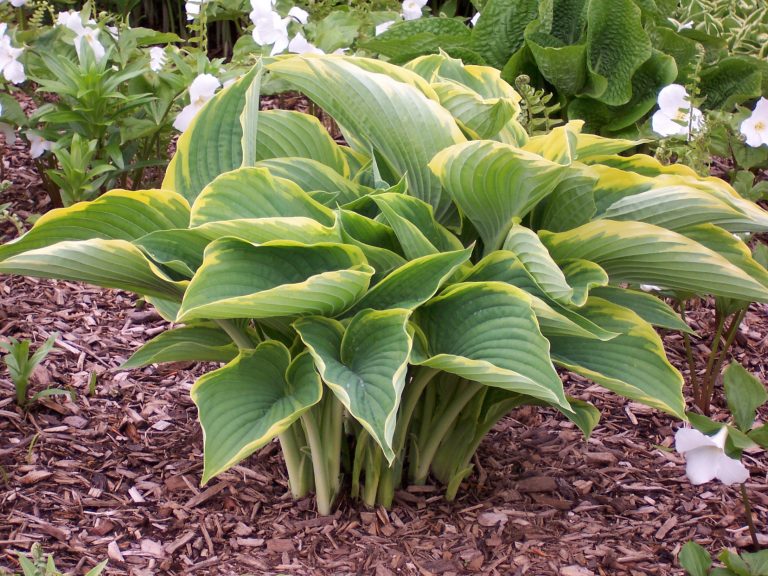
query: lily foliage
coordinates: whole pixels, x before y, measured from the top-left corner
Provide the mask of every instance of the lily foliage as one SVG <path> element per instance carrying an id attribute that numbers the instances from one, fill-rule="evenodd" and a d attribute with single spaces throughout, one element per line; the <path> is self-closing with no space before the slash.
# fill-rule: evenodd
<path id="1" fill-rule="evenodd" d="M 69 279 L 134 291 L 150 300 L 167 319 L 182 324 L 142 346 L 123 367 L 190 359 L 226 363 L 200 378 L 191 390 L 204 432 L 204 483 L 279 437 L 295 497 L 316 490 L 319 511 L 327 515 L 343 484 L 367 503 L 389 505 L 402 482 L 423 484 L 432 474 L 453 497 L 472 469 L 471 460 L 485 433 L 518 405 L 553 406 L 588 434 L 600 418 L 596 407 L 566 395 L 556 367 L 576 372 L 623 396 L 685 419 L 681 374 L 669 363 L 654 327 L 688 330 L 667 304 L 630 286 L 646 283 L 681 292 L 750 301 L 768 301 L 768 274 L 732 233 L 768 231 L 768 215 L 720 180 L 698 177 L 686 167 L 664 166 L 646 155 L 620 156 L 638 143 L 583 134 L 577 121 L 530 138 L 517 121 L 519 97 L 494 68 L 465 65 L 444 55 L 429 55 L 401 67 L 369 59 L 339 56 L 296 56 L 267 59 L 204 106 L 180 140 L 160 190 L 112 191 L 96 200 L 48 213 L 25 236 L 0 248 L 0 272 Z M 259 94 L 299 90 L 335 119 L 348 145 L 338 144 L 315 117 L 293 111 L 259 111 Z"/>

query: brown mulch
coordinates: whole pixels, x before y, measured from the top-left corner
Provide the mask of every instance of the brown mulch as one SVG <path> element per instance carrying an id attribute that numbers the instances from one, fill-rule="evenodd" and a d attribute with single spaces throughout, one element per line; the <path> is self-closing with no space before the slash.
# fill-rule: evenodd
<path id="1" fill-rule="evenodd" d="M 343 498 L 332 517 L 317 516 L 310 498 L 292 502 L 277 443 L 271 445 L 203 488 L 198 485 L 202 467 L 202 437 L 188 390 L 204 368 L 181 363 L 122 372 L 116 368 L 136 348 L 168 325 L 126 293 L 61 282 L 0 276 L 0 337 L 30 338 L 39 346 L 53 331 L 60 334 L 57 346 L 34 376 L 32 393 L 50 386 L 70 388 L 78 394 L 75 402 L 59 397 L 41 400 L 27 414 L 14 407 L 12 382 L 0 369 L 0 569 L 17 570 L 16 554 L 37 542 L 54 555 L 60 568 L 80 575 L 103 558 L 111 559 L 106 574 L 139 576 L 191 574 L 391 575 L 472 574 L 523 575 L 682 575 L 675 559 L 683 542 L 693 539 L 713 551 L 750 544 L 738 491 L 715 482 L 696 488 L 686 480 L 682 458 L 670 449 L 677 421 L 612 394 L 578 377 L 565 381 L 571 394 L 596 403 L 604 417 L 588 442 L 573 425 L 552 411 L 522 408 L 504 419 L 480 446 L 474 474 L 465 482 L 455 502 L 446 502 L 438 487 L 411 487 L 397 493 L 393 510 L 369 509 Z M 44 210 L 44 194 L 20 144 L 3 152 L 4 173 L 14 184 L 0 196 L 0 203 L 10 201 L 18 213 Z M 734 357 L 765 380 L 768 307 L 752 306 L 733 349 Z M 752 472 L 749 488 L 759 532 L 768 533 L 768 457 L 759 451 L 743 457 Z M 690 313 L 690 323 L 703 335 L 712 333 L 713 311 L 704 305 Z M 671 361 L 687 374 L 681 340 L 675 333 L 664 336 Z M 696 353 L 701 367 L 708 352 L 706 341 L 695 339 Z M 12 237 L 15 228 L 0 224 L 0 241 Z"/>

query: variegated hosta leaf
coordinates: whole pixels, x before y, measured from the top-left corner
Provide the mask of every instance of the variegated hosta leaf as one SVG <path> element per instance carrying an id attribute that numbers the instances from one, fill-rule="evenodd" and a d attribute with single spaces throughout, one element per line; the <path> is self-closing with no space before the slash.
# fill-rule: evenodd
<path id="1" fill-rule="evenodd" d="M 362 310 L 366 308 L 381 310 L 400 308 L 412 310 L 429 300 L 463 263 L 467 262 L 471 255 L 472 247 L 460 251 L 439 253 L 415 259 L 396 269 L 372 288 L 354 307 L 352 311 Z"/>
<path id="2" fill-rule="evenodd" d="M 709 223 L 726 228 L 747 229 L 751 227 L 751 220 L 743 213 L 719 199 L 715 194 L 684 186 L 673 186 L 652 189 L 644 192 L 625 197 L 612 204 L 599 216 L 606 219 L 622 221 L 642 221 L 672 230 L 679 230 L 686 227 Z"/>
<path id="3" fill-rule="evenodd" d="M 555 128 L 545 135 L 533 136 L 523 148 L 523 149 L 551 161 L 565 166 L 569 165 L 576 160 L 577 154 L 578 139 L 584 122 L 580 120 L 575 120 L 567 123 L 566 125 Z"/>
<path id="4" fill-rule="evenodd" d="M 202 263 L 205 248 L 214 240 L 224 237 L 231 237 L 259 244 L 277 240 L 285 240 L 299 242 L 304 244 L 335 243 L 342 241 L 338 229 L 324 226 L 316 221 L 305 217 L 276 217 L 217 221 L 209 222 L 193 228 L 156 231 L 133 242 L 140 247 L 156 261 L 165 265 L 177 272 L 191 278 Z"/>
<path id="5" fill-rule="evenodd" d="M 316 220 L 322 224 L 333 225 L 335 218 L 331 210 L 314 200 L 295 183 L 287 179 L 274 177 L 266 168 L 247 167 L 231 171 L 218 177 L 202 191 L 192 206 L 190 226 L 198 226 L 210 222 L 240 219 L 300 216 Z"/>
<path id="6" fill-rule="evenodd" d="M 204 468 L 201 483 L 205 483 L 213 477 L 225 471 L 265 445 L 295 422 L 304 412 L 320 401 L 322 394 L 322 384 L 308 353 L 299 354 L 292 362 L 288 350 L 281 344 L 271 341 L 263 343 L 253 350 L 243 350 L 235 360 L 223 367 L 201 377 L 192 388 L 190 394 L 198 408 L 200 421 L 204 432 Z"/>
<path id="7" fill-rule="evenodd" d="M 678 313 L 662 300 L 650 294 L 635 290 L 607 286 L 596 288 L 591 291 L 591 295 L 629 309 L 635 313 L 648 323 L 658 327 L 690 333 L 695 333 L 682 319 Z"/>
<path id="8" fill-rule="evenodd" d="M 531 297 L 518 288 L 498 282 L 455 284 L 416 311 L 414 321 L 423 333 L 423 342 L 414 347 L 412 362 L 456 374 L 466 379 L 532 396 L 569 409 L 561 382 L 549 358 L 549 343 L 541 334 L 531 304 Z"/>
<path id="9" fill-rule="evenodd" d="M 473 141 L 445 148 L 433 158 L 429 165 L 465 216 L 472 222 L 483 240 L 486 255 L 499 248 L 512 225 L 528 213 L 540 201 L 553 191 L 565 174 L 563 166 L 512 146 L 490 141 Z"/>
<path id="10" fill-rule="evenodd" d="M 545 337 L 556 336 L 578 336 L 583 338 L 599 340 L 609 340 L 615 337 L 617 333 L 608 331 L 588 320 L 575 311 L 560 305 L 553 301 L 547 301 L 532 295 L 532 306 L 542 333 Z"/>
<path id="11" fill-rule="evenodd" d="M 342 176 L 332 169 L 318 161 L 306 158 L 287 157 L 285 158 L 274 158 L 257 162 L 256 167 L 267 168 L 273 176 L 290 180 L 296 183 L 299 187 L 308 192 L 313 191 L 328 191 L 339 192 L 336 199 L 339 204 L 345 204 L 363 196 L 370 194 L 373 190 Z"/>
<path id="12" fill-rule="evenodd" d="M 357 301 L 367 289 L 374 270 L 367 264 L 361 251 L 354 247 L 341 244 L 323 244 L 307 245 L 285 241 L 256 245 L 233 238 L 222 238 L 210 244 L 205 253 L 205 258 L 186 291 L 179 314 L 178 322 L 202 318 L 263 318 L 313 314 L 331 316 L 341 313 Z"/>
<path id="13" fill-rule="evenodd" d="M 66 241 L 13 256 L 0 263 L 0 273 L 16 274 L 37 277 L 79 281 L 104 287 L 124 289 L 145 295 L 174 300 L 180 300 L 187 282 L 176 282 L 171 280 L 134 245 L 124 240 L 106 240 L 97 238 L 80 241 Z"/>
<path id="14" fill-rule="evenodd" d="M 257 160 L 292 157 L 298 157 L 314 160 L 333 170 L 338 174 L 348 178 L 350 174 L 346 159 L 339 146 L 332 138 L 319 119 L 310 115 L 290 110 L 269 110 L 259 112 L 256 150 Z"/>
<path id="15" fill-rule="evenodd" d="M 569 286 L 574 290 L 570 300 L 571 304 L 577 307 L 583 306 L 593 288 L 607 285 L 609 281 L 608 275 L 602 267 L 595 263 L 587 260 L 579 259 L 561 262 L 563 273 Z"/>
<path id="16" fill-rule="evenodd" d="M 473 138 L 488 139 L 497 135 L 507 123 L 513 120 L 519 111 L 517 106 L 512 100 L 499 98 L 483 99 L 480 95 L 457 82 L 445 80 L 431 84 L 438 96 L 441 105 L 451 113 L 465 130 L 471 134 Z"/>
<path id="17" fill-rule="evenodd" d="M 544 293 L 554 300 L 563 303 L 570 303 L 574 291 L 568 284 L 562 271 L 551 257 L 537 235 L 526 227 L 516 224 L 511 227 L 504 241 L 503 249 L 516 255 L 527 271 Z"/>
<path id="18" fill-rule="evenodd" d="M 609 138 L 587 133 L 579 133 L 577 140 L 577 159 L 584 162 L 588 162 L 593 157 L 598 156 L 618 154 L 636 147 L 649 141 L 647 140 L 637 140 L 637 141 L 615 138 Z"/>
<path id="19" fill-rule="evenodd" d="M 246 95 L 254 81 L 259 82 L 262 67 L 258 64 L 246 75 L 214 96 L 195 117 L 190 125 L 178 140 L 176 152 L 166 172 L 161 188 L 176 191 L 192 202 L 208 183 L 221 174 L 232 170 L 241 166 L 243 160 L 241 115 L 246 103 Z"/>
<path id="20" fill-rule="evenodd" d="M 592 168 L 577 164 L 572 166 L 550 195 L 537 205 L 531 215 L 530 228 L 537 230 L 542 229 L 554 232 L 559 232 L 568 230 L 589 222 L 593 217 L 596 211 L 596 206 L 594 198 L 594 190 L 597 179 Z"/>
<path id="21" fill-rule="evenodd" d="M 310 317 L 299 320 L 293 325 L 308 348 L 324 381 L 356 420 L 367 430 L 383 450 L 387 460 L 391 463 L 395 456 L 392 445 L 398 408 L 405 381 L 412 341 L 407 329 L 409 311 L 401 309 L 375 311 L 367 309 L 355 315 L 345 330 L 343 325 L 335 320 L 319 317 Z"/>
<path id="22" fill-rule="evenodd" d="M 651 326 L 631 310 L 598 298 L 592 298 L 578 311 L 605 329 L 620 333 L 620 335 L 610 340 L 601 342 L 575 337 L 550 337 L 552 359 L 557 363 L 602 385 L 619 394 L 685 419 L 685 405 L 682 393 L 683 379 L 677 370 L 667 361 L 661 340 Z"/>
<path id="23" fill-rule="evenodd" d="M 400 255 L 401 249 L 393 230 L 386 225 L 351 211 L 339 209 L 337 223 L 345 243 L 358 247 L 363 253 L 368 261 L 376 270 L 373 280 L 377 282 L 392 270 L 406 263 L 406 259 Z"/>
<path id="24" fill-rule="evenodd" d="M 124 363 L 119 368 L 125 370 L 142 367 L 154 363 L 189 361 L 220 362 L 229 362 L 238 355 L 238 349 L 226 332 L 212 323 L 202 323 L 173 329 L 162 333 L 143 345 Z"/>
<path id="25" fill-rule="evenodd" d="M 270 64 L 268 68 L 274 75 L 299 89 L 329 113 L 350 136 L 351 142 L 364 147 L 360 152 L 369 153 L 371 147 L 381 156 L 398 176 L 407 175 L 410 194 L 432 205 L 439 221 L 449 213 L 451 208 L 450 198 L 444 196 L 439 180 L 428 170 L 427 163 L 436 153 L 446 147 L 465 140 L 450 113 L 413 86 L 380 73 L 370 72 L 342 58 L 325 58 L 295 57 Z M 403 70 L 403 74 L 416 75 Z"/>
<path id="26" fill-rule="evenodd" d="M 412 259 L 439 252 L 461 250 L 463 246 L 457 237 L 436 221 L 431 206 L 420 200 L 402 194 L 382 193 L 371 197 L 378 207 L 394 232 L 406 256 Z"/>
<path id="27" fill-rule="evenodd" d="M 608 274 L 612 282 L 626 282 L 655 284 L 666 288 L 754 301 L 768 301 L 768 290 L 722 256 L 702 245 L 680 234 L 644 222 L 619 222 L 607 220 L 597 220 L 572 230 L 555 234 L 544 231 L 538 233 L 554 260 L 560 262 L 575 259 L 585 259 L 599 264 Z"/>
<path id="28" fill-rule="evenodd" d="M 31 230 L 19 238 L 0 246 L 0 261 L 16 254 L 65 241 L 85 240 L 95 238 L 108 239 L 133 240 L 154 231 L 187 226 L 189 219 L 189 205 L 183 197 L 173 192 L 162 190 L 131 191 L 113 190 L 90 202 L 82 202 L 69 207 L 53 210 L 42 216 Z"/>

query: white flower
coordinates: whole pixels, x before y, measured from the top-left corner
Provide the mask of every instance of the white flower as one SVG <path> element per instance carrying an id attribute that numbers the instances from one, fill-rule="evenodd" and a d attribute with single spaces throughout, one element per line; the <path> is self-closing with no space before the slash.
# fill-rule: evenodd
<path id="1" fill-rule="evenodd" d="M 175 120 L 173 124 L 174 128 L 182 132 L 186 130 L 198 112 L 214 95 L 216 91 L 221 85 L 218 79 L 210 74 L 203 74 L 196 77 L 189 88 L 190 104 L 184 107 Z"/>
<path id="2" fill-rule="evenodd" d="M 23 65 L 17 60 L 24 51 L 20 48 L 14 48 L 11 44 L 11 39 L 6 33 L 7 23 L 0 23 L 0 71 L 6 80 L 14 84 L 19 84 L 25 81 L 26 77 Z"/>
<path id="3" fill-rule="evenodd" d="M 692 428 L 680 428 L 675 435 L 675 447 L 678 452 L 684 455 L 686 462 L 686 473 L 692 484 L 697 485 L 706 483 L 716 478 L 728 485 L 745 482 L 749 476 L 749 472 L 740 461 L 727 456 L 724 449 L 728 432 L 728 428 L 724 426 L 713 436 L 707 436 Z"/>
<path id="4" fill-rule="evenodd" d="M 640 284 L 640 289 L 645 292 L 661 291 L 663 289 L 660 287 L 655 285 L 645 284 Z"/>
<path id="5" fill-rule="evenodd" d="M 30 130 L 25 132 L 26 137 L 30 143 L 30 158 L 35 159 L 43 155 L 45 151 L 51 150 L 52 142 L 48 141 L 36 132 Z"/>
<path id="6" fill-rule="evenodd" d="M 309 13 L 306 11 L 294 5 L 288 12 L 287 16 L 293 18 L 301 24 L 303 25 L 307 24 Z"/>
<path id="7" fill-rule="evenodd" d="M 421 18 L 422 14 L 422 8 L 427 4 L 427 0 L 404 0 L 402 6 L 402 15 L 405 20 L 412 20 Z"/>
<path id="8" fill-rule="evenodd" d="M 273 12 L 277 0 L 250 0 L 252 11 L 250 15 L 251 20 L 255 23 L 256 19 L 266 16 Z"/>
<path id="9" fill-rule="evenodd" d="M 760 146 L 764 144 L 768 145 L 768 99 L 761 97 L 757 103 L 751 116 L 742 122 L 740 129 L 741 133 L 746 137 L 746 142 L 749 146 L 756 147 Z"/>
<path id="10" fill-rule="evenodd" d="M 375 35 L 377 36 L 387 31 L 395 22 L 394 20 L 389 20 L 391 21 L 387 21 L 380 24 L 375 27 Z"/>
<path id="11" fill-rule="evenodd" d="M 676 84 L 671 84 L 662 89 L 658 96 L 659 110 L 652 116 L 652 127 L 653 131 L 665 137 L 674 135 L 689 136 L 689 123 L 691 133 L 700 130 L 703 126 L 703 116 L 700 110 L 691 107 L 690 98 L 683 86 Z"/>
<path id="12" fill-rule="evenodd" d="M 209 0 L 188 0 L 185 4 L 185 9 L 187 17 L 187 20 L 193 20 L 200 15 L 201 7 Z"/>
<path id="13" fill-rule="evenodd" d="M 289 45 L 288 30 L 287 32 L 288 19 L 282 19 L 277 12 L 271 11 L 268 14 L 258 14 L 254 20 L 253 40 L 260 45 L 273 45 L 271 55 L 279 54 L 285 50 Z"/>
<path id="14" fill-rule="evenodd" d="M 59 12 L 56 23 L 57 25 L 66 27 L 77 34 L 81 34 L 85 30 L 85 26 L 83 24 L 82 14 L 73 10 L 70 10 L 66 12 Z M 88 25 L 95 25 L 96 21 L 90 18 L 87 22 Z"/>
<path id="15" fill-rule="evenodd" d="M 21 7 L 27 4 L 28 0 L 10 0 L 10 4 L 14 7 Z M 3 4 L 5 0 L 0 0 L 0 4 Z"/>
<path id="16" fill-rule="evenodd" d="M 288 51 L 292 53 L 301 54 L 324 54 L 324 51 L 307 41 L 301 32 L 298 32 L 290 42 L 288 46 Z"/>
<path id="17" fill-rule="evenodd" d="M 682 23 L 670 17 L 668 21 L 675 25 L 678 33 L 684 30 L 688 29 L 692 29 L 694 24 L 693 21 L 690 21 Z"/>
<path id="18" fill-rule="evenodd" d="M 85 27 L 82 31 L 77 34 L 74 40 L 75 48 L 79 59 L 82 61 L 83 55 L 82 53 L 84 45 L 87 45 L 92 51 L 96 60 L 99 61 L 105 56 L 106 51 L 104 46 L 98 41 L 99 29 L 95 28 Z"/>
<path id="19" fill-rule="evenodd" d="M 150 56 L 150 69 L 154 72 L 158 72 L 162 69 L 166 62 L 167 58 L 164 48 L 155 46 L 155 47 L 150 48 L 149 52 Z"/>
<path id="20" fill-rule="evenodd" d="M 471 18 L 470 23 L 473 27 L 476 26 L 481 14 L 482 13 L 478 12 Z"/>

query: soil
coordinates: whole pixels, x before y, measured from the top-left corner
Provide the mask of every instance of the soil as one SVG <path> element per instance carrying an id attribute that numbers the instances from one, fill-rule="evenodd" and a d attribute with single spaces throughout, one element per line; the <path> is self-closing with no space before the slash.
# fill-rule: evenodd
<path id="1" fill-rule="evenodd" d="M 446 502 L 438 486 L 408 487 L 398 492 L 392 510 L 370 509 L 343 497 L 333 517 L 318 516 L 311 498 L 292 501 L 278 445 L 273 444 L 201 488 L 202 436 L 188 392 L 193 381 L 209 367 L 180 363 L 124 372 L 117 368 L 142 343 L 166 329 L 167 324 L 130 294 L 72 283 L 0 276 L 0 338 L 30 338 L 37 347 L 53 332 L 60 334 L 55 348 L 34 374 L 31 394 L 50 386 L 74 390 L 75 400 L 60 396 L 41 399 L 26 412 L 14 407 L 14 387 L 4 370 L 0 370 L 0 569 L 18 570 L 17 554 L 38 541 L 64 571 L 82 575 L 100 560 L 109 559 L 107 575 L 403 575 L 680 575 L 676 557 L 683 543 L 692 539 L 717 554 L 724 546 L 744 551 L 750 542 L 738 489 L 713 482 L 696 488 L 686 479 L 683 458 L 671 449 L 677 420 L 621 398 L 581 378 L 562 374 L 569 393 L 597 404 L 604 416 L 588 442 L 573 425 L 551 410 L 523 408 L 505 417 L 480 446 L 473 473 L 464 483 L 455 502 Z M 48 200 L 22 142 L 1 148 L 3 176 L 12 184 L 0 197 L 22 219 L 47 210 Z M 767 368 L 763 360 L 768 340 L 768 307 L 754 304 L 741 325 L 732 356 L 765 381 Z M 762 545 L 768 545 L 768 457 L 758 450 L 743 457 L 752 474 L 747 485 Z M 701 302 L 687 318 L 701 336 L 713 333 L 714 313 L 710 302 Z M 676 333 L 663 334 L 671 362 L 689 376 L 681 337 Z M 703 370 L 709 351 L 707 338 L 693 338 L 698 370 Z M 0 242 L 18 234 L 13 224 L 0 222 Z M 723 420 L 728 416 L 717 396 L 714 417 Z"/>

